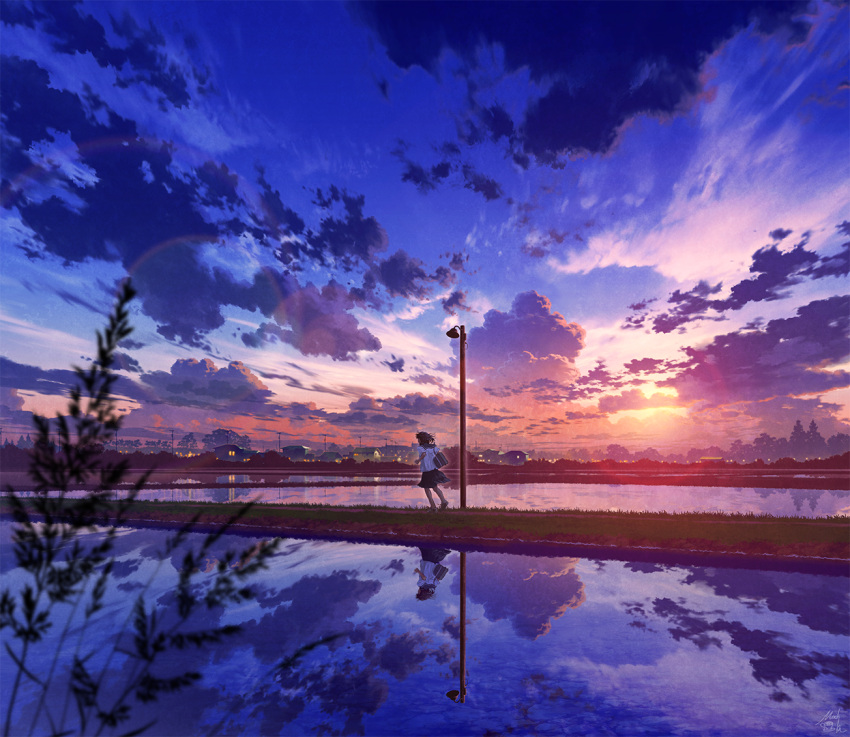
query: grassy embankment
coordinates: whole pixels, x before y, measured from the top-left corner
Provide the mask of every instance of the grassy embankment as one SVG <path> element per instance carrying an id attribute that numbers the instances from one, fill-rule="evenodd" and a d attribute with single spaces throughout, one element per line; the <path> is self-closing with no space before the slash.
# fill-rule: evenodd
<path id="1" fill-rule="evenodd" d="M 371 506 L 333 507 L 322 505 L 262 505 L 253 506 L 239 522 L 239 529 L 258 534 L 296 537 L 300 536 L 419 545 L 428 544 L 517 552 L 543 548 L 550 550 L 572 546 L 629 549 L 653 549 L 671 552 L 764 557 L 824 559 L 850 562 L 850 519 L 843 517 L 813 518 L 785 518 L 746 514 L 684 513 L 633 513 L 572 510 L 532 511 L 473 508 L 435 513 L 419 510 Z M 205 527 L 226 522 L 238 504 L 137 502 L 131 512 L 132 523 L 141 525 L 174 526 L 198 516 L 198 524 Z"/>
<path id="2" fill-rule="evenodd" d="M 268 536 L 299 537 L 416 545 L 431 545 L 515 553 L 534 552 L 577 554 L 584 548 L 615 550 L 620 552 L 651 551 L 673 554 L 768 560 L 791 559 L 828 562 L 832 565 L 846 563 L 850 574 L 850 520 L 846 517 L 809 518 L 743 514 L 701 513 L 640 513 L 574 510 L 523 511 L 512 509 L 472 508 L 433 513 L 418 509 L 371 506 L 283 505 L 263 504 L 252 507 L 238 522 L 237 531 Z M 134 526 L 177 527 L 197 517 L 198 529 L 207 529 L 226 523 L 242 504 L 136 501 L 127 521 Z M 9 514 L 8 502 L 0 499 L 0 513 Z"/>

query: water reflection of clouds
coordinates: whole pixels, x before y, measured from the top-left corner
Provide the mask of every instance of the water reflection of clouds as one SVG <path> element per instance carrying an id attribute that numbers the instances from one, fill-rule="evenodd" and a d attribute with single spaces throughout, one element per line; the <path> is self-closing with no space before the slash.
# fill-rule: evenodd
<path id="1" fill-rule="evenodd" d="M 204 610 L 201 626 L 240 622 L 244 631 L 213 649 L 182 651 L 169 661 L 163 675 L 186 668 L 201 668 L 205 679 L 190 691 L 164 696 L 156 706 L 158 735 L 207 733 L 240 734 L 382 733 L 395 735 L 512 733 L 574 734 L 800 734 L 800 724 L 807 730 L 846 694 L 848 627 L 847 579 L 803 574 L 492 554 L 466 553 L 469 696 L 464 706 L 449 703 L 443 694 L 456 685 L 459 671 L 458 553 L 444 558 L 449 571 L 434 600 L 417 602 L 414 570 L 421 557 L 417 548 L 287 540 L 258 580 L 258 601 L 234 611 Z M 173 578 L 183 554 L 164 554 L 163 532 L 135 531 L 118 535 L 118 584 L 102 622 L 106 641 L 117 610 L 130 599 L 119 589 L 144 585 L 158 564 Z M 209 561 L 220 561 L 230 547 L 245 547 L 246 539 L 224 538 L 210 550 Z M 162 583 L 150 590 L 155 597 L 166 597 Z"/>
<path id="2" fill-rule="evenodd" d="M 551 629 L 552 621 L 561 617 L 567 610 L 579 607 L 585 600 L 584 585 L 575 570 L 578 558 L 539 558 L 527 556 L 473 554 L 468 556 L 466 589 L 469 600 L 482 605 L 484 617 L 493 622 L 505 619 L 510 621 L 517 635 L 532 640 L 547 634 Z M 456 579 L 452 591 L 456 595 L 459 591 Z"/>

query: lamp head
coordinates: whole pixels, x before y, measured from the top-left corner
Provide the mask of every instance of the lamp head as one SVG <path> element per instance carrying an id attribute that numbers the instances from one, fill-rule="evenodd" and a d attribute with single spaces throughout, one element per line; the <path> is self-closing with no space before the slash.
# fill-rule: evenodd
<path id="1" fill-rule="evenodd" d="M 457 325 L 446 332 L 447 336 L 453 339 L 458 339 L 460 336 Z"/>

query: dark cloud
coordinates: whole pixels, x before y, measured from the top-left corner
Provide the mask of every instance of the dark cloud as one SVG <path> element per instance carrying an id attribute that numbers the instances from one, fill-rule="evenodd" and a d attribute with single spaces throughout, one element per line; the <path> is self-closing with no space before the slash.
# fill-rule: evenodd
<path id="1" fill-rule="evenodd" d="M 266 404 L 274 394 L 242 362 L 231 362 L 227 367 L 219 368 L 210 360 L 178 359 L 172 366 L 169 372 L 160 371 L 144 374 L 141 379 L 153 392 L 157 399 L 177 406 L 216 407 L 242 405 L 250 403 Z"/>
<path id="2" fill-rule="evenodd" d="M 375 302 L 378 285 L 391 296 L 424 298 L 435 284 L 446 286 L 455 277 L 447 266 L 428 274 L 422 264 L 401 251 L 380 262 L 389 240 L 378 221 L 364 212 L 365 198 L 334 186 L 313 192 L 320 224 L 308 230 L 302 217 L 285 203 L 259 166 L 257 192 L 246 198 L 237 175 L 221 162 L 188 160 L 172 142 L 141 136 L 135 122 L 116 113 L 90 89 L 78 94 L 55 86 L 47 70 L 32 60 L 3 56 L 0 77 L 3 98 L 16 102 L 3 108 L 4 206 L 16 208 L 25 227 L 33 233 L 18 244 L 32 258 L 50 254 L 69 264 L 95 260 L 119 263 L 133 278 L 142 311 L 156 322 L 158 332 L 168 340 L 209 351 L 208 333 L 224 326 L 223 306 L 232 305 L 276 319 L 242 340 L 254 346 L 274 336 L 308 355 L 329 355 L 339 360 L 353 360 L 359 350 L 377 350 L 381 344 L 350 313 L 356 294 L 347 295 L 334 282 L 322 288 L 300 284 L 294 275 L 316 265 L 365 272 L 362 300 Z M 52 3 L 28 13 L 13 13 L 9 22 L 26 23 L 50 33 L 56 54 L 91 53 L 99 65 L 113 69 L 118 87 L 144 84 L 161 110 L 194 102 L 188 96 L 207 94 L 208 71 L 185 62 L 180 71 L 168 61 L 166 40 L 152 24 L 140 29 L 128 15 L 115 22 L 109 33 L 79 5 Z M 275 256 L 283 268 L 282 274 L 258 273 L 245 282 L 233 276 L 227 267 L 208 268 L 208 249 L 215 248 L 224 256 L 219 264 L 244 260 L 239 240 L 249 236 Z M 73 153 L 85 182 L 51 164 L 49 151 L 58 146 Z M 64 292 L 60 297 L 99 312 L 91 297 Z"/>
<path id="3" fill-rule="evenodd" d="M 242 342 L 251 347 L 256 347 L 276 339 L 294 346 L 304 355 L 326 355 L 341 361 L 355 360 L 359 351 L 375 351 L 381 348 L 381 342 L 365 328 L 359 328 L 356 318 L 348 312 L 354 305 L 354 301 L 348 291 L 334 281 L 321 288 L 311 284 L 280 296 L 272 312 L 275 323 L 264 323 L 253 333 L 242 334 Z"/>
<path id="4" fill-rule="evenodd" d="M 535 357 L 541 357 L 554 355 L 570 360 L 576 358 L 584 346 L 585 330 L 575 323 L 569 323 L 559 312 L 553 312 L 550 300 L 534 290 L 516 295 L 509 311 L 504 313 L 494 309 L 486 312 L 483 326 L 471 329 L 468 336 L 470 346 L 475 345 L 474 357 L 470 356 L 469 364 L 481 369 L 487 366 L 499 366 L 508 356 L 518 353 L 527 353 Z"/>
<path id="5" fill-rule="evenodd" d="M 606 417 L 606 413 L 591 410 L 589 411 L 566 411 L 563 416 L 564 419 L 571 422 L 589 420 L 600 419 Z"/>
<path id="6" fill-rule="evenodd" d="M 782 228 L 778 228 L 769 232 L 769 237 L 775 241 L 779 241 L 783 240 L 787 237 L 792 234 L 792 230 Z"/>
<path id="7" fill-rule="evenodd" d="M 753 254 L 750 272 L 756 275 L 732 286 L 728 297 L 724 299 L 711 299 L 722 289 L 722 283 L 712 286 L 702 281 L 691 290 L 683 293 L 677 289 L 667 301 L 674 308 L 653 318 L 652 330 L 658 333 L 668 333 L 690 322 L 697 320 L 723 320 L 723 312 L 739 310 L 749 303 L 783 299 L 788 295 L 790 288 L 807 280 L 846 276 L 850 273 L 850 242 L 842 244 L 837 254 L 821 256 L 806 248 L 809 236 L 805 234 L 793 248 L 783 251 L 775 244 L 767 245 Z M 644 322 L 631 318 L 626 321 L 625 327 L 639 327 Z"/>
<path id="8" fill-rule="evenodd" d="M 418 373 L 410 376 L 408 380 L 418 384 L 443 386 L 443 381 L 437 377 L 424 373 Z"/>
<path id="9" fill-rule="evenodd" d="M 382 399 L 364 395 L 349 404 L 349 413 L 327 413 L 327 421 L 344 427 L 352 425 L 365 426 L 371 425 L 382 426 L 414 426 L 424 417 L 456 417 L 458 412 L 457 400 L 425 395 L 417 392 Z M 467 408 L 467 416 L 472 420 L 497 423 L 507 419 L 502 414 L 483 411 L 471 403 Z"/>
<path id="10" fill-rule="evenodd" d="M 470 348 L 467 360 L 467 369 L 477 388 L 493 397 L 506 397 L 529 393 L 538 401 L 557 401 L 562 399 L 568 388 L 579 376 L 574 360 L 584 346 L 585 330 L 576 323 L 570 323 L 559 313 L 553 311 L 549 299 L 533 290 L 516 296 L 509 312 L 490 310 L 485 315 L 484 324 L 469 331 L 468 340 Z"/>
<path id="11" fill-rule="evenodd" d="M 38 367 L 18 363 L 0 355 L 0 375 L 3 387 L 35 392 L 46 395 L 67 395 L 71 387 L 79 383 L 76 375 L 72 370 L 62 369 L 42 369 Z M 119 377 L 116 386 L 116 393 L 122 393 L 120 390 L 126 387 L 129 382 Z"/>
<path id="12" fill-rule="evenodd" d="M 705 348 L 685 348 L 689 361 L 679 375 L 658 384 L 675 387 L 682 401 L 703 400 L 709 405 L 741 400 L 759 400 L 781 395 L 798 395 L 815 393 L 850 385 L 850 373 L 842 370 L 825 370 L 825 367 L 846 360 L 850 330 L 850 296 L 838 296 L 816 301 L 798 308 L 794 317 L 769 321 L 763 330 L 741 331 L 718 336 Z"/>
<path id="13" fill-rule="evenodd" d="M 392 354 L 392 361 L 383 361 L 382 364 L 388 366 L 392 372 L 404 372 L 404 358 L 397 358 Z"/>
<path id="14" fill-rule="evenodd" d="M 590 398 L 609 390 L 621 388 L 626 382 L 623 377 L 609 371 L 605 362 L 601 360 L 588 372 L 577 378 L 564 397 L 571 401 Z"/>
<path id="15" fill-rule="evenodd" d="M 563 244 L 568 234 L 550 228 L 546 233 L 541 233 L 533 228 L 531 233 L 521 247 L 521 252 L 533 258 L 543 258 L 551 253 L 553 246 Z M 576 239 L 581 237 L 576 234 Z"/>
<path id="16" fill-rule="evenodd" d="M 459 311 L 471 312 L 471 308 L 466 303 L 466 293 L 460 290 L 454 290 L 451 295 L 442 301 L 442 306 L 445 312 L 452 315 L 457 315 Z"/>
<path id="17" fill-rule="evenodd" d="M 711 295 L 717 294 L 722 288 L 722 283 L 712 286 L 701 280 L 691 291 L 683 293 L 679 290 L 675 290 L 667 302 L 675 306 L 668 312 L 655 316 L 653 320 L 653 331 L 659 333 L 668 333 L 697 318 L 696 316 L 704 318 L 707 310 L 720 301 L 708 299 Z M 719 321 L 725 318 L 716 315 L 706 319 Z"/>
<path id="18" fill-rule="evenodd" d="M 642 359 L 634 359 L 625 364 L 625 369 L 631 373 L 639 373 L 643 372 L 648 373 L 653 373 L 660 370 L 664 366 L 664 361 L 660 359 L 644 358 Z"/>
<path id="19" fill-rule="evenodd" d="M 359 263 L 371 263 L 377 254 L 387 249 L 388 241 L 387 234 L 374 217 L 364 215 L 365 196 L 351 194 L 332 185 L 327 191 L 316 190 L 314 203 L 325 210 L 318 231 L 309 230 L 305 236 L 312 255 L 325 265 L 336 262 L 349 271 Z"/>
<path id="20" fill-rule="evenodd" d="M 503 192 L 500 184 L 492 178 L 486 175 L 476 171 L 469 165 L 463 166 L 464 187 L 474 192 L 482 194 L 487 201 L 497 200 L 503 196 Z"/>
<path id="21" fill-rule="evenodd" d="M 382 284 L 392 297 L 401 296 L 401 297 L 422 299 L 428 295 L 432 281 L 445 285 L 454 280 L 454 276 L 444 267 L 439 267 L 434 274 L 427 274 L 423 267 L 424 265 L 419 259 L 412 257 L 402 250 L 398 250 L 388 258 L 378 262 L 373 272 L 378 282 Z"/>
<path id="22" fill-rule="evenodd" d="M 394 63 L 404 69 L 417 65 L 436 74 L 443 51 L 450 48 L 465 62 L 472 92 L 481 45 L 499 46 L 508 73 L 526 67 L 535 81 L 548 81 L 548 87 L 538 99 L 531 99 L 516 124 L 502 104 L 470 105 L 459 139 L 471 146 L 486 140 L 504 140 L 514 161 L 527 167 L 532 157 L 545 164 L 556 164 L 562 154 L 584 151 L 601 154 L 611 148 L 623 123 L 640 114 L 663 116 L 681 112 L 702 90 L 701 70 L 706 58 L 724 41 L 752 22 L 764 33 L 786 32 L 788 40 L 797 44 L 806 38 L 810 26 L 796 17 L 806 12 L 806 2 L 668 3 L 651 5 L 625 2 L 601 5 L 594 2 L 546 3 L 491 2 L 483 13 L 480 5 L 444 2 L 410 3 L 360 2 L 352 5 L 355 14 L 372 27 Z"/>
<path id="23" fill-rule="evenodd" d="M 134 373 L 142 373 L 142 369 L 140 363 L 134 358 L 128 354 L 119 351 L 116 352 L 114 357 L 116 369 Z"/>
<path id="24" fill-rule="evenodd" d="M 774 688 L 771 699 L 779 701 L 791 701 L 792 697 L 780 690 L 784 682 L 793 683 L 806 694 L 806 682 L 814 680 L 824 673 L 844 678 L 850 669 L 850 661 L 846 654 L 829 654 L 817 652 L 802 653 L 795 647 L 790 646 L 780 632 L 752 629 L 739 621 L 730 621 L 717 616 L 720 612 L 704 612 L 691 610 L 667 598 L 656 598 L 652 605 L 652 614 L 670 622 L 669 632 L 677 640 L 689 640 L 702 650 L 712 647 L 723 648 L 721 635 L 725 634 L 731 640 L 731 645 L 748 654 L 753 677 L 759 682 Z"/>

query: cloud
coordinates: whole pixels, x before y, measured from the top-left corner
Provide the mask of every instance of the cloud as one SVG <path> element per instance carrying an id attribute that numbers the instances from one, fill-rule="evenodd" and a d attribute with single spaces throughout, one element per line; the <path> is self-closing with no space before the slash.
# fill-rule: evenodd
<path id="1" fill-rule="evenodd" d="M 294 346 L 304 355 L 327 356 L 339 361 L 356 360 L 358 351 L 375 351 L 381 348 L 381 342 L 365 328 L 360 328 L 355 317 L 348 312 L 355 304 L 348 291 L 334 281 L 320 288 L 312 284 L 281 295 L 273 310 L 274 323 L 263 323 L 254 333 L 246 333 L 241 336 L 243 343 L 250 347 L 256 347 L 277 339 Z"/>
<path id="2" fill-rule="evenodd" d="M 722 312 L 740 310 L 750 302 L 775 301 L 787 297 L 791 288 L 807 279 L 814 280 L 830 277 L 846 276 L 850 271 L 850 241 L 842 244 L 840 251 L 833 255 L 821 256 L 804 248 L 809 240 L 807 235 L 791 249 L 783 252 L 774 244 L 763 247 L 753 254 L 750 272 L 757 275 L 732 285 L 728 298 L 709 298 L 721 291 L 722 283 L 712 286 L 702 281 L 686 294 L 676 290 L 668 300 L 668 304 L 674 305 L 673 310 L 654 316 L 652 328 L 655 333 L 668 333 L 687 323 L 700 319 L 723 320 Z"/>
<path id="3" fill-rule="evenodd" d="M 377 301 L 376 287 L 382 286 L 390 296 L 425 298 L 434 285 L 447 286 L 455 277 L 447 266 L 428 273 L 421 262 L 400 250 L 382 261 L 379 255 L 388 249 L 388 236 L 376 218 L 365 213 L 365 197 L 334 186 L 313 191 L 319 225 L 310 228 L 267 179 L 265 168 L 257 167 L 258 187 L 247 184 L 224 164 L 152 134 L 152 130 L 166 130 L 164 112 L 207 104 L 214 91 L 203 86 L 210 72 L 173 61 L 181 43 L 166 40 L 153 24 L 141 29 L 126 15 L 109 33 L 80 6 L 72 4 L 13 14 L 6 22 L 25 24 L 54 47 L 49 55 L 17 37 L 16 49 L 35 58 L 5 54 L 2 59 L 3 96 L 16 101 L 3 116 L 6 200 L 28 233 L 21 246 L 30 257 L 53 256 L 70 265 L 98 261 L 119 263 L 133 278 L 142 311 L 156 322 L 158 332 L 168 340 L 211 351 L 208 334 L 224 326 L 223 308 L 231 305 L 276 318 L 244 341 L 255 346 L 274 336 L 308 355 L 328 355 L 338 360 L 353 360 L 359 350 L 377 350 L 381 344 L 349 314 L 355 300 L 333 282 L 323 287 L 300 284 L 295 275 L 316 267 L 364 274 L 363 300 Z M 88 87 L 71 74 L 56 74 L 71 64 L 75 54 L 91 54 L 97 63 L 79 71 L 86 83 L 99 74 L 96 87 Z M 62 292 L 62 298 L 96 310 L 80 296 Z M 228 253 L 210 266 L 210 253 Z M 130 93 L 131 89 L 137 105 L 122 104 Z M 282 274 L 271 274 L 275 258 Z"/>
<path id="4" fill-rule="evenodd" d="M 46 395 L 67 395 L 71 387 L 78 383 L 78 379 L 73 371 L 65 369 L 43 369 L 33 366 L 18 363 L 9 359 L 4 356 L 0 356 L 0 374 L 4 388 L 31 391 Z M 119 383 L 123 381 L 119 378 Z"/>
<path id="5" fill-rule="evenodd" d="M 392 361 L 382 361 L 381 363 L 389 367 L 392 372 L 404 372 L 404 358 L 396 358 L 395 355 L 392 355 Z"/>
<path id="6" fill-rule="evenodd" d="M 327 421 L 343 427 L 351 425 L 367 426 L 371 424 L 378 426 L 396 425 L 403 426 L 413 426 L 427 417 L 438 423 L 441 418 L 450 418 L 453 423 L 459 412 L 457 399 L 445 399 L 416 392 L 382 399 L 368 396 L 359 398 L 349 404 L 349 413 L 327 413 Z M 507 418 L 503 413 L 485 411 L 474 404 L 469 404 L 467 408 L 467 418 L 497 424 Z"/>
<path id="7" fill-rule="evenodd" d="M 604 413 L 614 413 L 622 410 L 654 408 L 659 407 L 668 407 L 679 403 L 669 395 L 657 393 L 649 397 L 645 396 L 639 389 L 631 389 L 616 395 L 608 395 L 600 398 L 598 405 L 599 410 Z"/>
<path id="8" fill-rule="evenodd" d="M 552 620 L 560 618 L 569 609 L 579 608 L 585 601 L 584 585 L 575 570 L 577 560 L 570 558 L 535 558 L 524 556 L 513 556 L 497 562 L 482 556 L 475 556 L 468 563 L 467 594 L 471 600 L 483 605 L 485 617 L 491 622 L 506 619 L 510 621 L 517 635 L 525 639 L 534 640 L 549 633 Z"/>
<path id="9" fill-rule="evenodd" d="M 675 388 L 683 402 L 702 401 L 709 405 L 726 403 L 738 400 L 761 400 L 777 396 L 812 394 L 850 385 L 850 373 L 843 370 L 831 370 L 825 367 L 846 360 L 848 340 L 850 333 L 850 296 L 837 296 L 827 299 L 814 301 L 797 309 L 795 317 L 771 320 L 764 329 L 746 330 L 716 336 L 706 348 L 685 348 L 689 363 L 676 377 L 657 383 Z"/>
<path id="10" fill-rule="evenodd" d="M 388 243 L 387 234 L 374 217 L 364 215 L 365 196 L 351 194 L 332 185 L 325 193 L 320 189 L 316 190 L 314 203 L 325 210 L 318 231 L 307 231 L 306 240 L 310 248 L 310 253 L 324 265 L 337 262 L 350 271 L 358 262 L 369 263 L 373 261 L 376 254 L 386 250 Z"/>
<path id="11" fill-rule="evenodd" d="M 784 31 L 789 42 L 801 43 L 808 34 L 809 24 L 796 18 L 807 10 L 804 2 L 777 2 L 764 5 L 717 3 L 695 7 L 688 4 L 622 4 L 615 13 L 602 13 L 594 3 L 532 3 L 517 14 L 513 5 L 493 4 L 483 14 L 477 6 L 439 3 L 398 4 L 377 2 L 353 3 L 353 12 L 372 28 L 396 66 L 406 69 L 417 66 L 438 75 L 446 50 L 451 50 L 462 62 L 452 73 L 468 75 L 470 105 L 459 122 L 459 139 L 468 146 L 490 141 L 503 141 L 515 162 L 527 167 L 531 158 L 545 164 L 558 164 L 562 155 L 577 152 L 604 153 L 612 147 L 623 124 L 636 115 L 668 116 L 682 111 L 702 91 L 701 64 L 721 43 L 752 22 L 764 33 Z M 525 68 L 538 89 L 517 113 L 509 115 L 504 104 L 476 100 L 476 74 L 481 74 L 482 49 L 499 48 L 492 56 L 503 61 L 503 75 Z"/>
<path id="12" fill-rule="evenodd" d="M 483 325 L 468 332 L 467 370 L 478 402 L 491 404 L 493 398 L 518 397 L 525 396 L 539 402 L 559 401 L 566 390 L 580 375 L 574 361 L 584 346 L 585 330 L 576 323 L 570 323 L 559 313 L 552 311 L 550 300 L 533 290 L 516 296 L 509 311 L 490 310 L 485 315 Z"/>
<path id="13" fill-rule="evenodd" d="M 160 371 L 144 374 L 141 379 L 154 393 L 158 400 L 179 406 L 207 407 L 211 408 L 250 404 L 266 404 L 274 394 L 242 363 L 237 361 L 219 369 L 211 360 L 179 359 L 172 366 L 169 372 Z"/>
<path id="14" fill-rule="evenodd" d="M 806 682 L 816 679 L 823 673 L 847 672 L 847 656 L 813 652 L 801 657 L 797 648 L 789 646 L 781 633 L 750 628 L 741 622 L 712 617 L 715 613 L 689 610 L 668 598 L 656 598 L 653 602 L 653 612 L 657 617 L 668 620 L 670 634 L 677 640 L 690 640 L 702 651 L 710 647 L 722 648 L 723 643 L 719 636 L 722 632 L 728 636 L 732 646 L 750 655 L 749 662 L 754 678 L 764 684 L 772 686 L 775 690 L 770 697 L 777 701 L 791 701 L 792 697 L 780 690 L 784 683 L 793 683 L 804 692 Z"/>
<path id="15" fill-rule="evenodd" d="M 465 311 L 469 312 L 473 309 L 466 304 L 467 293 L 460 290 L 456 290 L 451 293 L 451 295 L 442 301 L 442 307 L 448 314 L 457 315 L 459 311 Z"/>
<path id="16" fill-rule="evenodd" d="M 402 250 L 398 250 L 388 258 L 376 263 L 369 273 L 379 283 L 383 285 L 392 297 L 400 296 L 406 298 L 424 299 L 430 292 L 433 282 L 446 286 L 455 280 L 455 275 L 446 267 L 438 267 L 433 274 L 428 274 L 423 267 L 422 261 L 411 256 Z"/>
<path id="17" fill-rule="evenodd" d="M 584 346 L 585 330 L 575 323 L 569 323 L 559 312 L 553 312 L 548 298 L 532 290 L 516 295 L 509 312 L 502 312 L 494 309 L 485 313 L 484 324 L 469 331 L 468 340 L 474 351 L 470 349 L 468 357 L 468 366 L 477 372 L 502 365 L 513 354 L 526 354 L 534 358 L 557 356 L 569 362 L 576 358 Z"/>

